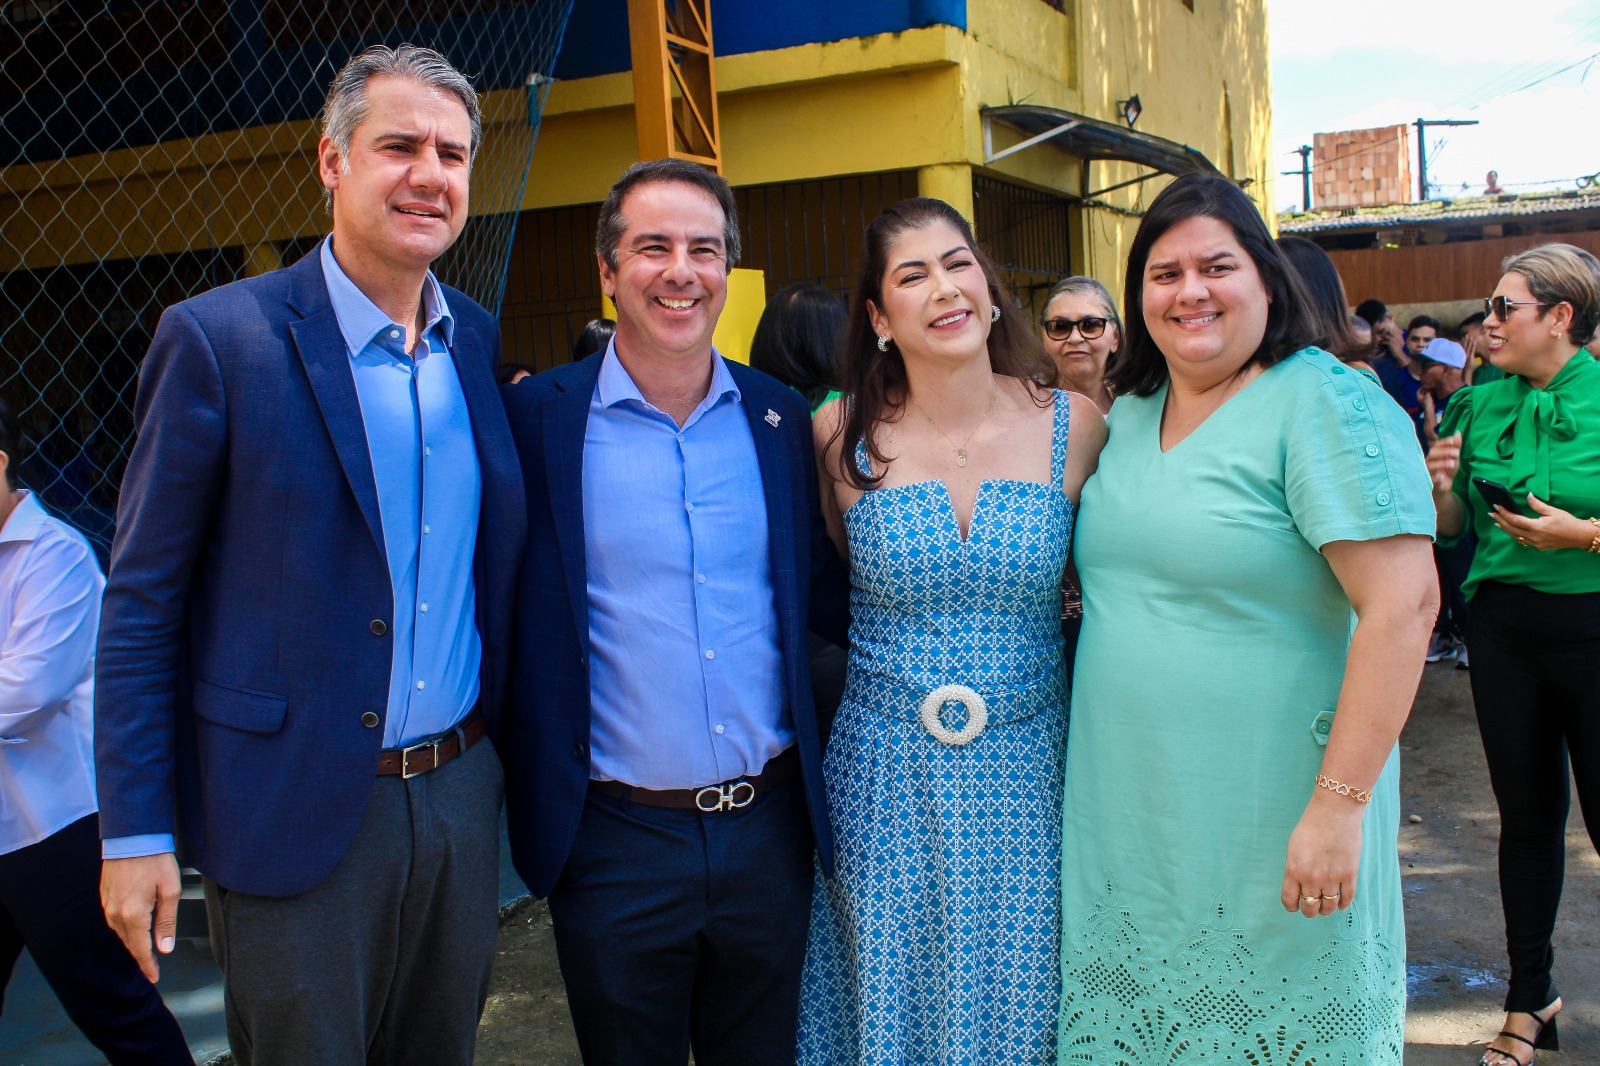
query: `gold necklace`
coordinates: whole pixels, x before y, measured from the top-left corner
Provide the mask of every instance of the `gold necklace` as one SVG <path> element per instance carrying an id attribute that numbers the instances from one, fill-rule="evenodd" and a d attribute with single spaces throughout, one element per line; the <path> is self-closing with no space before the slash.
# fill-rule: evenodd
<path id="1" fill-rule="evenodd" d="M 959 446 L 944 432 L 920 404 L 913 395 L 909 398 L 931 427 L 945 439 L 956 453 L 956 462 L 958 467 L 965 467 L 968 461 L 966 447 L 981 426 L 986 422 L 992 411 L 998 395 L 998 390 L 991 377 L 991 397 L 983 415 Z"/>

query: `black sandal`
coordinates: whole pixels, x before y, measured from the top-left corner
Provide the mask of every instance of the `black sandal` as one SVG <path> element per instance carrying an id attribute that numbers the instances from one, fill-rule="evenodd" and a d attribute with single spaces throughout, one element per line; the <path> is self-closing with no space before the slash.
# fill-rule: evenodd
<path id="1" fill-rule="evenodd" d="M 1532 1040 L 1507 1030 L 1501 1030 L 1497 1037 L 1506 1037 L 1528 1046 L 1535 1051 L 1525 1063 L 1510 1052 L 1490 1049 L 1480 1057 L 1479 1066 L 1498 1066 L 1488 1061 L 1488 1055 L 1493 1054 L 1509 1060 L 1517 1066 L 1533 1066 L 1537 1050 L 1559 1050 L 1559 1041 L 1556 1021 L 1559 1009 L 1542 1017 L 1536 1012 L 1530 1012 L 1530 1016 L 1539 1024 Z"/>

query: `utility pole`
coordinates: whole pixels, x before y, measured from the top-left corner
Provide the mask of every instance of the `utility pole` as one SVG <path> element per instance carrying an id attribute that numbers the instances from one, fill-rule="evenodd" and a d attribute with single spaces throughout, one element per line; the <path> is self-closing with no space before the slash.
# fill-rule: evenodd
<path id="1" fill-rule="evenodd" d="M 1426 129 L 1431 126 L 1469 126 L 1479 124 L 1478 120 L 1427 120 L 1420 118 L 1415 121 L 1418 137 L 1418 161 L 1419 201 L 1427 201 L 1429 197 L 1428 191 L 1426 145 Z"/>
<path id="2" fill-rule="evenodd" d="M 1308 212 L 1312 210 L 1311 176 L 1310 157 L 1313 151 L 1312 145 L 1303 145 L 1294 151 L 1302 157 L 1302 167 L 1300 171 L 1302 177 L 1304 210 Z"/>

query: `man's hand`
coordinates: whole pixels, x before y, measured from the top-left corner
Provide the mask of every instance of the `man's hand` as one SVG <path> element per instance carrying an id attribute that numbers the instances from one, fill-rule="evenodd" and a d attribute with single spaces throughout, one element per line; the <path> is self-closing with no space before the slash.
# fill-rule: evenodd
<path id="1" fill-rule="evenodd" d="M 170 954 L 174 947 L 177 907 L 181 889 L 179 870 L 174 853 L 167 852 L 148 856 L 104 860 L 102 870 L 101 899 L 108 923 L 134 957 L 145 976 L 154 984 L 159 978 L 159 966 L 152 951 L 152 912 L 154 916 L 154 947 L 163 954 Z"/>

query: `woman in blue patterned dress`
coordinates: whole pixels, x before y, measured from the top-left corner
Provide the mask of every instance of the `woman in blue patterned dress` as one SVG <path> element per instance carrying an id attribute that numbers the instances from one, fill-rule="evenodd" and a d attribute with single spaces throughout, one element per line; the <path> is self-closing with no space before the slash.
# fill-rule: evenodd
<path id="1" fill-rule="evenodd" d="M 818 878 L 804 982 L 799 1059 L 808 1065 L 1034 1066 L 1052 1059 L 1058 988 L 1060 809 L 1067 697 L 1058 613 L 1076 498 L 1106 435 L 1100 412 L 1082 396 L 1051 390 L 1055 370 L 981 253 L 964 218 L 941 201 L 918 197 L 887 208 L 867 229 L 865 263 L 846 329 L 843 374 L 848 401 L 824 405 L 815 421 L 826 513 L 835 542 L 850 558 L 853 584 L 851 645 L 845 694 L 823 764 L 838 858 L 833 880 Z"/>

